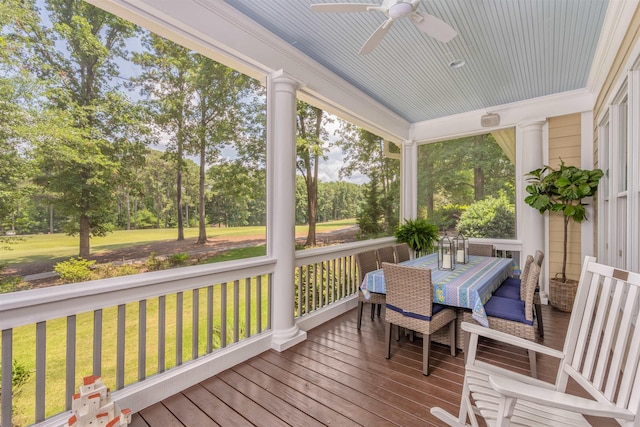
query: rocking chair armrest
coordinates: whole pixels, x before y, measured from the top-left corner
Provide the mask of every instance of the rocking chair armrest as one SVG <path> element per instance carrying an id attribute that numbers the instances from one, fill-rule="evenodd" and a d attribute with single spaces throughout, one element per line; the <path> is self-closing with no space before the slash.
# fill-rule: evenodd
<path id="1" fill-rule="evenodd" d="M 635 416 L 632 412 L 626 409 L 618 407 L 611 403 L 607 402 L 600 402 L 564 393 L 530 385 L 524 387 L 520 381 L 505 377 L 491 375 L 489 378 L 489 383 L 494 390 L 506 396 L 560 409 L 582 414 L 610 418 L 615 418 L 629 420 L 633 420 Z"/>
<path id="2" fill-rule="evenodd" d="M 482 326 L 467 322 L 462 322 L 461 327 L 464 331 L 503 342 L 529 350 L 533 350 L 537 353 L 545 354 L 558 359 L 563 359 L 565 355 L 563 352 L 526 339 L 509 334 Z"/>
<path id="3" fill-rule="evenodd" d="M 434 407 L 429 411 L 432 415 L 444 422 L 448 425 L 452 427 L 467 427 L 467 424 L 461 423 L 460 422 L 457 417 L 456 417 L 439 407 Z"/>

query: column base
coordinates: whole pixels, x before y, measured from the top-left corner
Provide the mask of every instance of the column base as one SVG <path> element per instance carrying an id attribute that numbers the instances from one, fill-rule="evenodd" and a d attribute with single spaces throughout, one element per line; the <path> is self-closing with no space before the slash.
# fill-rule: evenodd
<path id="1" fill-rule="evenodd" d="M 272 341 L 271 348 L 279 352 L 282 352 L 295 345 L 306 340 L 307 336 L 306 332 L 301 330 L 296 326 L 295 326 L 287 330 L 281 331 L 274 331 L 272 337 Z"/>

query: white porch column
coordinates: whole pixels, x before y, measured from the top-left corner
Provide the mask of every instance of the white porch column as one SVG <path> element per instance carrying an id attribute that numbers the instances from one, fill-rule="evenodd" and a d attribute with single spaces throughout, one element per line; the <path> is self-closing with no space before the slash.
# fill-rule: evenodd
<path id="1" fill-rule="evenodd" d="M 299 330 L 295 322 L 294 313 L 295 288 L 294 283 L 295 257 L 295 172 L 296 150 L 296 98 L 297 82 L 280 71 L 270 77 L 268 88 L 269 95 L 268 113 L 270 129 L 267 136 L 268 181 L 268 225 L 270 229 L 268 233 L 268 254 L 277 260 L 273 276 L 272 323 L 273 334 L 272 341 L 272 348 L 278 351 L 282 351 L 306 339 L 306 332 Z"/>
<path id="2" fill-rule="evenodd" d="M 401 159 L 401 197 L 400 224 L 405 219 L 414 219 L 417 215 L 417 182 L 418 150 L 416 142 L 412 140 L 406 140 L 402 142 Z"/>
<path id="3" fill-rule="evenodd" d="M 527 181 L 524 175 L 530 171 L 542 167 L 544 163 L 544 156 L 543 149 L 544 145 L 543 128 L 546 122 L 541 120 L 518 125 L 519 136 L 517 145 L 519 172 L 516 177 L 517 189 L 518 229 L 518 236 L 522 243 L 522 249 L 521 264 L 525 261 L 527 255 L 534 255 L 536 250 L 545 251 L 545 265 L 548 265 L 547 253 L 545 243 L 547 241 L 544 216 L 535 209 L 524 203 L 524 199 L 527 195 L 526 191 Z M 540 275 L 541 297 L 546 298 L 548 287 L 545 267 L 543 267 Z"/>

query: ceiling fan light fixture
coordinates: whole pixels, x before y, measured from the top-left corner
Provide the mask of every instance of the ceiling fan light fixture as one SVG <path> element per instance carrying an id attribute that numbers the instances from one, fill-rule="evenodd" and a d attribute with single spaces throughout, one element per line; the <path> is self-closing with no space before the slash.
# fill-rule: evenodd
<path id="1" fill-rule="evenodd" d="M 413 6 L 409 3 L 404 2 L 400 2 L 390 7 L 388 11 L 388 16 L 393 19 L 397 19 L 408 15 L 413 12 Z"/>
<path id="2" fill-rule="evenodd" d="M 449 63 L 449 67 L 453 69 L 458 69 L 464 66 L 467 63 L 462 59 L 457 59 L 455 60 L 454 60 Z"/>

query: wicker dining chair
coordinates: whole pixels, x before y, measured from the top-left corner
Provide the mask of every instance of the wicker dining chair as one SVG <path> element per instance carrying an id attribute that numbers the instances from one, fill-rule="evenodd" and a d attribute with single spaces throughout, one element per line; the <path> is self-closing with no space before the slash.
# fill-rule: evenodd
<path id="1" fill-rule="evenodd" d="M 378 269 L 377 250 L 374 249 L 357 253 L 355 256 L 358 275 L 358 287 L 362 284 L 367 273 Z M 370 297 L 368 301 L 362 292 L 359 288 L 358 293 L 358 300 L 357 329 L 360 330 L 361 328 L 363 309 L 365 303 L 371 303 L 371 319 L 374 319 L 376 306 L 384 305 L 386 300 L 384 294 L 369 292 Z"/>
<path id="2" fill-rule="evenodd" d="M 494 257 L 494 249 L 493 245 L 487 244 L 470 243 L 468 247 L 468 255 L 484 256 L 489 257 Z"/>
<path id="3" fill-rule="evenodd" d="M 530 262 L 536 263 L 541 269 L 544 259 L 544 254 L 541 250 L 536 250 L 534 257 L 526 263 L 519 278 L 507 278 L 494 293 L 494 295 L 515 299 L 520 299 L 524 301 L 525 287 L 521 286 L 526 280 L 529 269 Z M 544 337 L 544 332 L 542 316 L 541 302 L 539 288 L 539 283 L 535 291 L 533 304 L 534 304 L 535 315 L 538 327 L 538 332 L 541 337 Z"/>
<path id="4" fill-rule="evenodd" d="M 385 246 L 377 249 L 378 257 L 378 265 L 381 266 L 383 262 L 395 263 L 395 254 L 394 247 L 390 245 L 389 246 Z"/>
<path id="5" fill-rule="evenodd" d="M 395 254 L 395 259 L 396 263 L 399 263 L 410 260 L 410 249 L 407 243 L 402 243 L 398 244 L 393 246 L 393 247 Z"/>
<path id="6" fill-rule="evenodd" d="M 384 271 L 386 290 L 386 302 L 385 319 L 387 323 L 385 331 L 385 346 L 387 359 L 391 358 L 391 336 L 393 325 L 423 334 L 423 375 L 429 375 L 429 358 L 431 335 L 442 327 L 449 325 L 449 340 L 451 344 L 451 355 L 455 357 L 456 353 L 455 343 L 456 325 L 456 312 L 453 308 L 433 303 L 433 286 L 431 278 L 431 270 L 427 269 L 388 263 L 383 263 L 382 267 Z"/>
<path id="7" fill-rule="evenodd" d="M 539 282 L 534 295 L 533 303 L 534 303 L 535 314 L 538 327 L 539 336 L 544 337 L 544 332 L 542 316 L 542 311 L 541 304 Z M 542 266 L 544 259 L 544 254 L 541 250 L 536 250 L 534 257 L 534 261 L 542 270 Z"/>
<path id="8" fill-rule="evenodd" d="M 535 340 L 535 334 L 533 314 L 533 301 L 535 290 L 537 286 L 540 272 L 540 267 L 533 261 L 533 257 L 529 255 L 527 260 L 530 266 L 524 283 L 525 291 L 524 300 L 501 297 L 494 294 L 487 302 L 484 306 L 490 328 L 523 338 L 531 340 Z M 529 350 L 529 358 L 530 362 L 531 376 L 537 378 L 536 361 L 536 356 L 534 350 Z M 463 321 L 469 322 L 473 321 L 472 314 L 466 311 L 463 315 Z M 468 333 L 465 336 L 465 349 L 467 348 L 468 340 Z"/>

